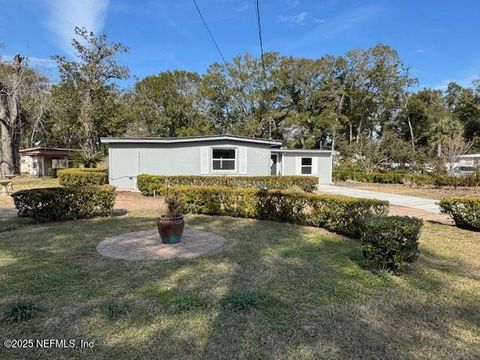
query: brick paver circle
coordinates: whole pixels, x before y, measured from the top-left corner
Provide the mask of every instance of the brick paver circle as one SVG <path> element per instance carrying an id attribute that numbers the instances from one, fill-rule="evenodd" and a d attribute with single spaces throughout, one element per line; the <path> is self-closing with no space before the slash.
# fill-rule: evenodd
<path id="1" fill-rule="evenodd" d="M 225 240 L 223 237 L 213 233 L 188 228 L 184 230 L 182 241 L 176 244 L 162 244 L 157 230 L 140 231 L 128 233 L 112 237 L 106 238 L 97 245 L 97 250 L 100 255 L 117 259 L 134 260 L 163 260 L 177 258 L 192 258 L 217 251 L 223 247 Z"/>

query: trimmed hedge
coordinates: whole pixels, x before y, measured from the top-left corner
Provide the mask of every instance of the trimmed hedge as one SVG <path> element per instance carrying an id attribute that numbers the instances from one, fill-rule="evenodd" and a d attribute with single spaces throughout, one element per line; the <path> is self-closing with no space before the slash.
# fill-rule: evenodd
<path id="1" fill-rule="evenodd" d="M 88 186 L 44 188 L 38 189 L 19 190 L 12 195 L 16 207 L 18 210 L 18 216 L 23 217 L 30 217 L 42 222 L 60 220 L 90 218 L 97 216 L 108 216 L 112 214 L 115 201 L 115 187 L 108 185 L 97 186 L 92 185 Z"/>
<path id="2" fill-rule="evenodd" d="M 384 172 L 368 172 L 364 170 L 348 167 L 340 167 L 333 168 L 333 177 L 334 181 L 344 181 L 351 180 L 361 182 L 395 184 L 405 184 L 419 186 L 436 186 L 471 187 L 480 186 L 480 171 L 473 175 L 465 176 L 457 176 L 446 174 L 440 174 L 436 173 L 428 174 L 418 174 L 408 173 L 404 171 L 397 171 L 393 170 Z"/>
<path id="3" fill-rule="evenodd" d="M 480 198 L 442 198 L 439 204 L 442 212 L 451 216 L 455 222 L 456 226 L 462 228 L 476 231 L 480 231 Z"/>
<path id="4" fill-rule="evenodd" d="M 396 272 L 404 270 L 407 265 L 415 261 L 419 257 L 418 242 L 421 228 L 423 224 L 422 220 L 416 218 L 396 216 L 379 216 L 369 218 L 364 221 L 361 229 L 362 250 L 365 260 L 367 266 L 379 269 L 387 269 Z"/>
<path id="5" fill-rule="evenodd" d="M 293 187 L 300 187 L 302 190 L 310 192 L 316 190 L 318 186 L 318 177 L 312 176 L 162 176 L 143 174 L 137 175 L 137 186 L 144 196 L 153 196 L 154 194 L 164 194 L 166 186 L 217 186 L 233 188 L 273 189 L 287 189 Z"/>
<path id="6" fill-rule="evenodd" d="M 108 183 L 108 175 L 107 171 L 103 169 L 89 168 L 70 168 L 59 170 L 57 173 L 59 180 L 59 184 L 65 186 L 74 186 L 97 185 L 103 185 Z"/>
<path id="7" fill-rule="evenodd" d="M 190 213 L 228 216 L 287 222 L 322 227 L 335 232 L 355 237 L 359 237 L 361 225 L 364 219 L 373 215 L 384 215 L 388 212 L 389 202 L 372 199 L 362 199 L 343 196 L 324 195 L 302 192 L 275 190 L 241 189 L 234 189 L 227 187 L 179 186 L 168 188 L 168 194 L 174 194 L 184 203 L 186 211 Z"/>

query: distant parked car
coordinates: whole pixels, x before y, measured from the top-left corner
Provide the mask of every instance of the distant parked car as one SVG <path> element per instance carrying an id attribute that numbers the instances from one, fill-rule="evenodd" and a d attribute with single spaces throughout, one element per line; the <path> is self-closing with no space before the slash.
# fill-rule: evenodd
<path id="1" fill-rule="evenodd" d="M 459 165 L 454 167 L 448 172 L 456 176 L 461 176 L 474 175 L 476 172 L 476 168 L 473 166 L 461 165 Z"/>

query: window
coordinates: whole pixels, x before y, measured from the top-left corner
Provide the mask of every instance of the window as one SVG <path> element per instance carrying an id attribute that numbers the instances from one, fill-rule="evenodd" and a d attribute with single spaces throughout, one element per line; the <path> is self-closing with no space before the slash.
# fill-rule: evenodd
<path id="1" fill-rule="evenodd" d="M 235 170 L 236 157 L 236 153 L 235 149 L 229 149 L 213 148 L 212 151 L 212 158 L 213 164 L 212 169 L 218 171 L 230 171 Z"/>
<path id="2" fill-rule="evenodd" d="M 301 158 L 301 174 L 304 175 L 308 175 L 312 174 L 312 158 Z"/>

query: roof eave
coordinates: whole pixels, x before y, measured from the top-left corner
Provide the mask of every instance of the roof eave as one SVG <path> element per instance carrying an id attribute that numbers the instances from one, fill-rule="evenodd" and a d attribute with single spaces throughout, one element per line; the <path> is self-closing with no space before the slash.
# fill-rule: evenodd
<path id="1" fill-rule="evenodd" d="M 212 137 L 170 138 L 123 138 L 103 137 L 100 139 L 101 143 L 107 144 L 114 143 L 159 143 L 163 144 L 199 142 L 206 141 L 210 141 L 227 140 L 244 142 L 253 143 L 259 143 L 274 146 L 281 146 L 283 142 L 274 140 L 261 139 L 231 136 L 216 136 Z"/>

